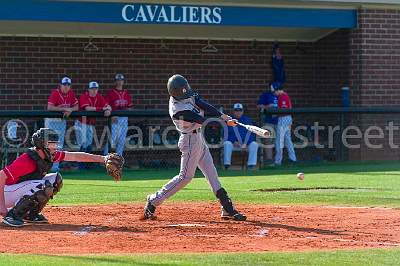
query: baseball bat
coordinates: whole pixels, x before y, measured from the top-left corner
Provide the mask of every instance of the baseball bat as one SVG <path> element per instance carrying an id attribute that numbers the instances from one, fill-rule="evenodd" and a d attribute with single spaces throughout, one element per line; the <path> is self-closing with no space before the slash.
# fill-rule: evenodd
<path id="1" fill-rule="evenodd" d="M 270 131 L 261 128 L 256 126 L 250 125 L 246 125 L 239 122 L 236 122 L 236 124 L 245 128 L 251 132 L 256 134 L 257 135 L 261 137 L 266 138 L 270 137 L 271 135 Z"/>

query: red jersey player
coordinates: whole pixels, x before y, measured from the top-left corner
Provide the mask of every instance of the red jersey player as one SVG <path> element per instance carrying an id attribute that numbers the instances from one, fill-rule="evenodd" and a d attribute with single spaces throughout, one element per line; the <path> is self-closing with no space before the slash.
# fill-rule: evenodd
<path id="1" fill-rule="evenodd" d="M 123 74 L 116 74 L 115 79 L 116 86 L 108 92 L 106 99 L 111 106 L 113 111 L 116 110 L 123 110 L 132 109 L 133 104 L 130 96 L 128 90 L 124 89 L 123 88 L 125 78 L 124 78 Z M 112 117 L 111 136 L 111 147 L 116 150 L 119 155 L 122 155 L 124 150 L 125 145 L 125 141 L 128 129 L 128 117 Z M 105 148 L 104 154 L 108 154 L 108 144 Z"/>
<path id="2" fill-rule="evenodd" d="M 47 110 L 52 111 L 64 112 L 64 117 L 68 117 L 73 111 L 78 111 L 79 107 L 78 100 L 75 95 L 71 88 L 71 79 L 68 77 L 63 77 L 59 86 L 59 87 L 52 91 L 48 99 Z M 64 138 L 66 130 L 66 120 L 59 118 L 45 118 L 45 127 L 53 130 L 57 132 L 59 137 L 58 149 L 62 149 L 64 144 Z M 59 164 L 55 163 L 52 170 L 57 172 L 59 169 Z"/>
<path id="3" fill-rule="evenodd" d="M 3 223 L 10 226 L 17 227 L 23 226 L 24 222 L 35 223 L 46 223 L 49 221 L 40 213 L 51 198 L 59 192 L 63 184 L 62 178 L 59 173 L 49 173 L 54 162 L 66 161 L 91 162 L 104 163 L 105 157 L 82 152 L 77 152 L 57 151 L 58 134 L 53 130 L 46 128 L 42 128 L 32 135 L 32 143 L 33 147 L 19 157 L 12 163 L 0 171 L 0 214 L 4 216 Z"/>
<path id="4" fill-rule="evenodd" d="M 89 85 L 88 91 L 84 93 L 80 96 L 79 102 L 80 110 L 87 111 L 93 111 L 104 112 L 104 116 L 110 116 L 111 112 L 111 107 L 106 100 L 102 95 L 98 93 L 99 84 L 93 80 Z M 75 129 L 77 141 L 80 151 L 90 152 L 91 148 L 91 145 L 93 141 L 93 136 L 95 129 L 95 118 L 83 117 L 75 121 Z"/>
<path id="5" fill-rule="evenodd" d="M 291 134 L 292 116 L 289 114 L 283 114 L 278 117 L 278 121 L 276 133 L 275 148 L 276 153 L 275 158 L 275 165 L 280 166 L 282 162 L 283 154 L 283 148 L 286 147 L 288 152 L 288 156 L 292 163 L 296 163 L 297 161 L 296 155 L 295 153 L 294 146 L 291 139 Z M 271 83 L 271 89 L 278 97 L 278 109 L 291 109 L 292 105 L 291 100 L 289 96 L 283 89 L 283 85 L 278 82 Z"/>

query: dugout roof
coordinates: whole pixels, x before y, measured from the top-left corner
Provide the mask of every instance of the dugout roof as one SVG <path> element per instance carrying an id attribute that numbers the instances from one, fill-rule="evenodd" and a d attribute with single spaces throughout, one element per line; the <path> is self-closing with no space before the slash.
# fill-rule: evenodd
<path id="1" fill-rule="evenodd" d="M 98 0 L 72 0 L 54 1 L 32 0 L 16 0 L 1 2 L 0 15 L 0 35 L 23 36 L 97 37 L 124 38 L 223 39 L 248 40 L 315 41 L 340 28 L 357 28 L 357 8 L 373 6 L 374 7 L 399 8 L 398 0 L 365 0 L 353 1 L 331 0 L 308 1 L 292 0 L 268 1 L 264 0 L 174 1 L 156 1 L 152 0 L 128 2 L 113 0 L 104 1 Z"/>

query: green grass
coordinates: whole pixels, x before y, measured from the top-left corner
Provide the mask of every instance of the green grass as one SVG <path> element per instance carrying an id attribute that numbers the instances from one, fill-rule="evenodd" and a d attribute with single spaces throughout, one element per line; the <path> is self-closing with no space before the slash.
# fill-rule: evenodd
<path id="1" fill-rule="evenodd" d="M 400 249 L 366 249 L 366 250 L 310 252 L 270 253 L 236 253 L 214 254 L 164 254 L 150 255 L 146 254 L 130 255 L 84 256 L 32 255 L 8 255 L 4 254 L 0 255 L 0 259 L 1 265 L 49 265 L 47 266 L 55 265 L 59 266 L 70 265 L 165 265 L 210 265 L 212 266 L 219 265 L 311 265 L 326 266 L 331 265 L 361 265 L 365 266 L 380 265 L 400 265 Z"/>
<path id="2" fill-rule="evenodd" d="M 379 163 L 369 162 L 367 163 L 351 163 L 308 165 L 277 169 L 269 169 L 251 172 L 235 171 L 220 171 L 220 179 L 223 185 L 228 191 L 235 202 L 261 204 L 291 204 L 375 206 L 400 207 L 400 164 L 396 162 Z M 51 204 L 97 204 L 123 202 L 144 202 L 146 195 L 155 192 L 172 177 L 176 174 L 178 170 L 156 170 L 126 171 L 122 182 L 117 183 L 113 181 L 101 170 L 96 171 L 76 172 L 64 172 L 65 184 L 59 195 L 53 200 Z M 175 195 L 169 201 L 211 201 L 215 200 L 205 179 L 199 172 L 196 178 L 185 188 Z M 301 189 L 294 191 L 261 192 L 257 189 Z M 296 177 L 297 172 L 305 172 L 305 181 L 299 181 Z M 327 188 L 325 189 L 311 189 L 313 188 Z"/>
<path id="3" fill-rule="evenodd" d="M 220 171 L 221 181 L 235 202 L 259 204 L 274 204 L 291 205 L 295 204 L 310 205 L 333 205 L 366 206 L 400 207 L 400 164 L 396 162 L 369 162 L 367 163 L 327 163 L 316 165 L 306 165 L 287 168 L 271 169 L 246 173 L 242 171 Z M 400 248 L 388 249 L 340 250 L 316 252 L 248 253 L 202 254 L 139 254 L 117 255 L 61 256 L 0 254 L 0 265 L 142 265 L 331 265 L 400 265 Z M 81 172 L 69 172 L 63 173 L 65 181 L 64 187 L 51 203 L 55 205 L 84 204 L 105 204 L 121 202 L 137 202 L 144 203 L 146 195 L 157 190 L 178 172 L 175 170 L 154 170 L 126 171 L 122 182 L 116 183 L 106 176 L 103 170 Z M 168 201 L 216 201 L 205 179 L 198 173 L 196 178 L 184 189 Z M 261 192 L 257 189 L 301 189 L 292 191 Z M 296 172 L 305 172 L 305 181 L 296 180 Z"/>

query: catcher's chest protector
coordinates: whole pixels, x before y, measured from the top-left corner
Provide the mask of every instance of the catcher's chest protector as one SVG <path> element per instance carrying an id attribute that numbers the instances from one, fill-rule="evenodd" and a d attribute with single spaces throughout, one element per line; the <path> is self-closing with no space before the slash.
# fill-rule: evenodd
<path id="1" fill-rule="evenodd" d="M 19 183 L 29 180 L 39 180 L 41 179 L 49 172 L 53 165 L 53 163 L 47 160 L 41 158 L 35 150 L 31 149 L 30 148 L 27 152 L 28 156 L 36 162 L 37 167 L 36 171 L 27 175 L 23 176 L 19 179 Z"/>

